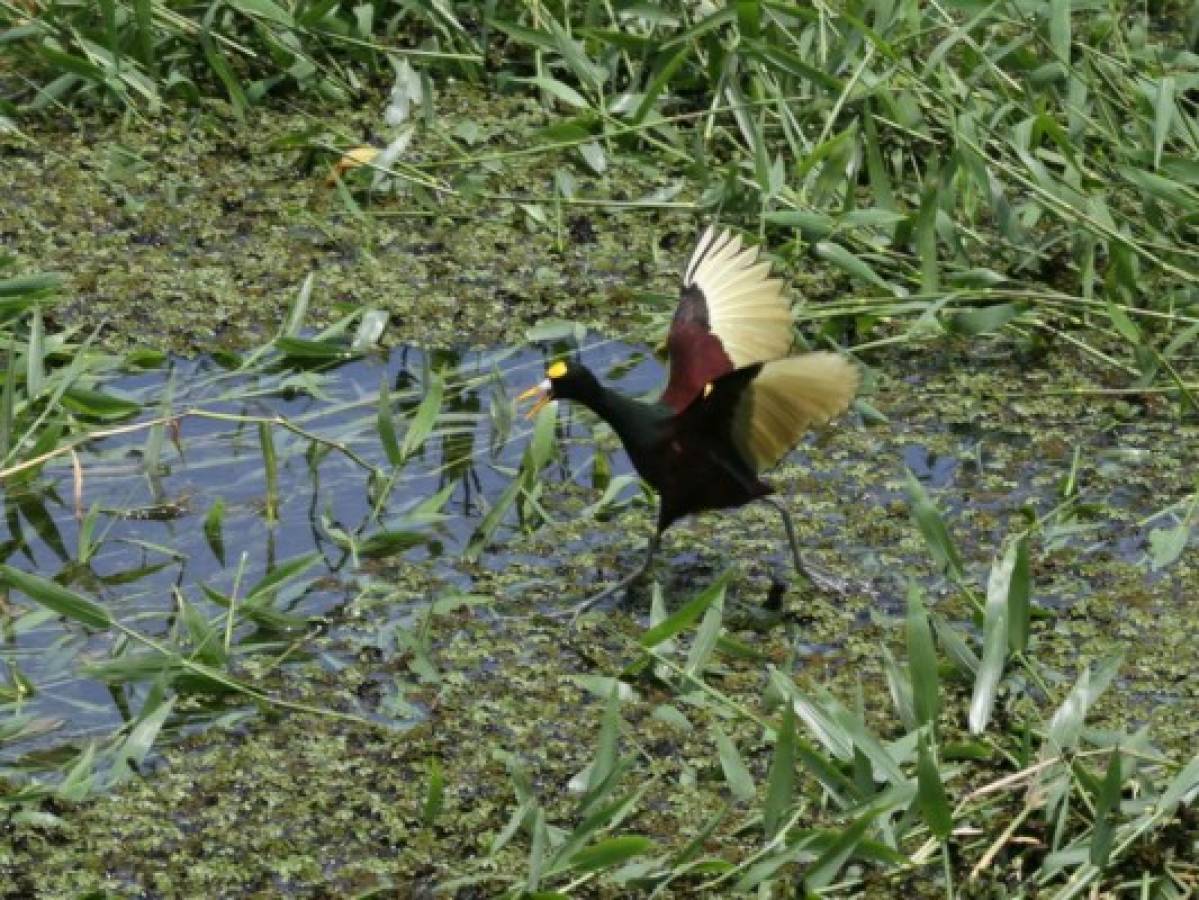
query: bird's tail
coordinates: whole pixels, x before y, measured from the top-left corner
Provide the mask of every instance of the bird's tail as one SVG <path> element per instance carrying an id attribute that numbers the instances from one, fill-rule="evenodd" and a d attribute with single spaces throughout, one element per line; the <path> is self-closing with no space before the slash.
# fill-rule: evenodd
<path id="1" fill-rule="evenodd" d="M 832 352 L 816 352 L 764 363 L 742 396 L 737 415 L 742 427 L 737 429 L 745 451 L 759 472 L 775 464 L 793 447 L 808 428 L 823 424 L 845 411 L 856 393 L 860 379 L 858 369 L 844 357 Z"/>

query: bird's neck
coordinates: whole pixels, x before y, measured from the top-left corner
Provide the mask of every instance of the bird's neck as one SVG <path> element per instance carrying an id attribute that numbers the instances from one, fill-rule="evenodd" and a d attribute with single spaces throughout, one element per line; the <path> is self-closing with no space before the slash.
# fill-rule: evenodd
<path id="1" fill-rule="evenodd" d="M 625 396 L 597 382 L 595 390 L 578 399 L 612 427 L 639 468 L 640 451 L 651 445 L 657 436 L 657 426 L 669 418 L 669 411 L 657 404 L 648 403 Z"/>

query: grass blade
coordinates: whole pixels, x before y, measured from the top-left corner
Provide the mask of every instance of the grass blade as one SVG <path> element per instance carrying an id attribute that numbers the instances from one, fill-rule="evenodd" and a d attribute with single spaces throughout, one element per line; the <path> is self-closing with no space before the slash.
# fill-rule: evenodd
<path id="1" fill-rule="evenodd" d="M 1031 608 L 1030 601 L 1032 586 L 1027 535 L 1022 535 L 1010 544 L 1007 552 L 1014 555 L 1008 591 L 1008 641 L 1010 650 L 1014 653 L 1022 653 L 1027 649 L 1030 635 Z"/>
<path id="2" fill-rule="evenodd" d="M 258 426 L 258 432 L 260 447 L 263 459 L 263 468 L 265 484 L 265 500 L 264 513 L 268 523 L 274 523 L 278 521 L 279 513 L 279 489 L 277 456 L 270 424 L 262 421 Z"/>
<path id="3" fill-rule="evenodd" d="M 983 653 L 975 679 L 968 717 L 968 722 L 971 733 L 978 734 L 984 731 L 989 720 L 1005 665 L 1008 642 L 1008 594 L 1015 557 L 1014 553 L 1009 553 L 1000 561 L 993 563 L 988 583 L 984 614 L 983 637 Z"/>
<path id="4" fill-rule="evenodd" d="M 720 764 L 731 793 L 740 801 L 751 801 L 756 794 L 753 778 L 746 767 L 736 746 L 719 726 L 714 725 L 713 729 L 715 736 Z"/>
<path id="5" fill-rule="evenodd" d="M 441 411 L 444 389 L 444 381 L 439 374 L 431 371 L 425 393 L 406 431 L 400 453 L 402 459 L 406 460 L 421 448 L 431 432 Z"/>
<path id="6" fill-rule="evenodd" d="M 763 807 L 763 824 L 766 840 L 772 840 L 786 819 L 786 815 L 792 803 L 795 785 L 796 763 L 795 743 L 796 739 L 793 703 L 787 702 L 784 708 L 782 722 L 777 732 L 775 748 L 768 775 L 765 801 Z"/>
<path id="7" fill-rule="evenodd" d="M 911 471 L 907 469 L 905 488 L 909 498 L 910 510 L 926 542 L 938 563 L 959 579 L 964 575 L 962 562 L 943 519 L 923 486 Z"/>
<path id="8" fill-rule="evenodd" d="M 391 400 L 385 373 L 380 379 L 379 395 L 376 418 L 376 429 L 386 456 L 390 464 L 394 467 L 400 467 L 404 461 L 404 456 L 399 445 L 391 408 Z"/>
<path id="9" fill-rule="evenodd" d="M 669 617 L 657 625 L 648 629 L 638 641 L 643 648 L 651 648 L 678 634 L 693 623 L 697 619 L 718 599 L 722 600 L 727 586 L 732 576 L 732 570 L 727 570 L 711 584 Z"/>
<path id="10" fill-rule="evenodd" d="M 1160 168 L 1163 151 L 1172 127 L 1174 112 L 1174 106 L 1175 80 L 1173 76 L 1164 76 L 1158 84 L 1154 104 L 1154 121 L 1153 125 L 1154 147 L 1153 165 L 1155 170 Z"/>
<path id="11" fill-rule="evenodd" d="M 952 831 L 953 825 L 952 814 L 937 766 L 926 737 L 922 736 L 919 741 L 917 771 L 917 801 L 923 817 L 930 830 L 938 840 L 945 841 Z"/>
<path id="12" fill-rule="evenodd" d="M 911 583 L 908 590 L 907 635 L 908 662 L 912 691 L 913 706 L 917 722 L 920 726 L 930 725 L 934 727 L 940 711 L 940 694 L 938 672 L 938 662 L 927 615 L 923 603 L 922 594 L 917 584 Z"/>
<path id="13" fill-rule="evenodd" d="M 18 570 L 6 564 L 0 564 L 0 580 L 17 589 L 31 599 L 61 615 L 98 630 L 107 629 L 114 624 L 108 611 L 93 601 L 63 587 L 54 581 Z"/>

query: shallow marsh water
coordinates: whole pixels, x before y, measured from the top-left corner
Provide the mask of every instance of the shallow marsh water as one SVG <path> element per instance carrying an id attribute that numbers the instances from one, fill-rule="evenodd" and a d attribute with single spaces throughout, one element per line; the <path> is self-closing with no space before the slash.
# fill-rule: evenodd
<path id="1" fill-rule="evenodd" d="M 191 496 L 181 519 L 114 518 L 110 537 L 170 541 L 188 557 L 132 583 L 98 589 L 146 630 L 169 628 L 171 604 L 162 595 L 172 584 L 203 605 L 192 584 L 204 578 L 227 587 L 237 553 L 250 551 L 246 582 L 260 574 L 271 544 L 279 560 L 319 547 L 325 552 L 304 587 L 284 597 L 287 610 L 319 616 L 320 631 L 290 656 L 287 642 L 244 656 L 240 670 L 275 694 L 369 716 L 382 730 L 288 714 L 245 715 L 245 704 L 181 704 L 169 725 L 187 733 L 147 761 L 146 776 L 65 816 L 49 833 L 30 823 L 15 830 L 8 857 L 13 873 L 53 872 L 56 890 L 157 884 L 168 892 L 244 891 L 295 892 L 316 880 L 342 890 L 397 885 L 412 891 L 489 864 L 519 872 L 525 851 L 512 847 L 481 863 L 513 808 L 512 785 L 529 772 L 550 816 L 570 817 L 570 793 L 563 788 L 587 763 L 610 674 L 628 663 L 646 617 L 646 593 L 586 616 L 575 633 L 547 616 L 636 564 L 653 512 L 630 488 L 616 515 L 593 517 L 592 450 L 600 447 L 615 479 L 628 468 L 611 435 L 587 415 L 571 415 L 567 455 L 546 468 L 540 501 L 551 521 L 526 534 L 511 517 L 473 564 L 461 558 L 484 508 L 503 488 L 527 441 L 520 419 L 494 457 L 490 448 L 490 398 L 507 398 L 539 377 L 543 352 L 520 349 L 457 355 L 457 372 L 479 379 L 457 402 L 471 413 L 470 442 L 436 434 L 405 470 L 414 500 L 438 490 L 445 478 L 438 470 L 470 451 L 477 483 L 464 466 L 431 542 L 354 569 L 322 539 L 312 511 L 329 507 L 332 521 L 352 524 L 365 510 L 364 474 L 333 452 L 324 457 L 316 483 L 295 440 L 279 438 L 283 506 L 278 526 L 263 523 L 261 480 L 239 474 L 239 461 L 261 468 L 258 440 L 228 427 L 183 426 L 181 456 L 164 447 L 161 497 Z M 878 645 L 892 641 L 908 577 L 921 580 L 940 615 L 969 625 L 970 614 L 933 567 L 908 513 L 902 470 L 910 468 L 943 508 L 971 577 L 981 581 L 1002 538 L 1034 508 L 1042 515 L 1063 503 L 1062 482 L 1075 472 L 1077 503 L 1048 529 L 1034 555 L 1035 655 L 1065 685 L 1078 664 L 1122 651 L 1121 685 L 1101 702 L 1098 723 L 1146 723 L 1168 753 L 1189 753 L 1199 693 L 1189 655 L 1190 607 L 1199 578 L 1189 559 L 1155 574 L 1144 565 L 1149 515 L 1188 490 L 1199 439 L 1193 423 L 1147 422 L 1144 403 L 1051 396 L 1080 377 L 1072 363 L 1031 364 L 1000 348 L 980 375 L 951 347 L 935 353 L 892 355 L 885 370 L 905 374 L 879 384 L 869 401 L 888 415 L 886 424 L 858 416 L 806 442 L 772 477 L 799 519 L 810 563 L 842 586 L 820 597 L 790 586 L 780 617 L 762 612 L 773 574 L 787 564 L 776 518 L 764 507 L 698 517 L 670 531 L 655 575 L 674 608 L 731 565 L 738 573 L 730 586 L 726 633 L 738 641 L 712 675 L 724 693 L 756 704 L 765 663 L 781 667 L 809 689 L 859 697 L 886 737 L 889 718 Z M 630 825 L 665 842 L 728 806 L 722 777 L 709 769 L 712 709 L 663 696 L 648 685 L 627 697 L 622 711 L 647 763 L 644 802 Z M 11 635 L 4 650 L 33 676 L 56 664 L 62 674 L 32 701 L 62 726 L 7 750 L 10 766 L 31 771 L 137 708 L 75 670 L 109 652 L 45 618 L 37 628 Z M 321 385 L 325 401 L 264 395 L 252 407 L 285 412 L 381 461 L 371 410 L 381 374 L 393 385 L 424 367 L 417 350 L 334 368 Z M 87 498 L 118 508 L 145 508 L 157 497 L 129 462 L 140 440 L 104 441 L 87 460 Z M 632 393 L 653 389 L 661 372 L 645 349 L 589 337 L 582 358 Z M 200 524 L 215 493 L 226 497 L 226 565 L 218 565 Z M 770 755 L 754 728 L 718 716 L 761 779 Z M 445 773 L 436 826 L 424 819 L 432 772 Z M 721 831 L 708 842 L 712 853 L 742 854 L 736 832 Z M 26 534 L 34 560 L 53 569 L 60 561 L 46 542 Z M 214 370 L 202 361 L 175 364 L 180 386 Z M 112 573 L 135 565 L 144 554 L 131 548 L 112 551 Z M 69 548 L 75 526 L 65 501 L 54 513 Z M 241 836 L 236 860 L 218 851 L 232 822 Z M 153 859 L 186 858 L 187 866 L 161 869 Z M 69 496 L 69 473 L 59 468 L 60 496 Z M 1022 383 L 1029 396 L 1010 397 L 1011 384 Z M 30 652 L 57 642 L 57 653 Z"/>
<path id="2" fill-rule="evenodd" d="M 80 538 L 71 466 L 64 456 L 44 472 L 35 492 L 16 490 L 5 495 L 2 539 L 13 565 L 84 586 L 119 619 L 159 638 L 180 629 L 177 593 L 216 621 L 222 609 L 203 593 L 206 587 L 227 596 L 310 552 L 312 561 L 281 589 L 272 609 L 294 620 L 281 631 L 239 625 L 234 642 L 249 656 L 312 660 L 302 634 L 318 627 L 324 634 L 320 663 L 336 670 L 372 641 L 349 611 L 369 606 L 367 629 L 382 635 L 411 628 L 430 603 L 470 605 L 501 634 L 510 628 L 509 617 L 561 609 L 636 564 L 652 517 L 610 432 L 569 406 L 559 410 L 558 458 L 545 469 L 538 506 L 550 520 L 526 537 L 512 509 L 473 560 L 463 559 L 488 512 L 510 484 L 528 444 L 529 425 L 513 415 L 512 396 L 541 377 L 549 346 L 431 353 L 405 347 L 316 372 L 245 375 L 223 369 L 209 358 L 174 358 L 161 370 L 116 379 L 112 390 L 148 403 L 170 391 L 175 412 L 191 409 L 232 416 L 276 416 L 353 450 L 369 464 L 387 468 L 376 420 L 379 385 L 389 385 L 397 416 L 412 416 L 432 368 L 446 373 L 446 393 L 428 443 L 398 471 L 378 524 L 368 526 L 374 500 L 363 468 L 338 451 L 314 456 L 311 440 L 276 428 L 280 503 L 277 522 L 267 519 L 261 439 L 247 423 L 185 416 L 167 438 L 138 431 L 90 443 L 82 455 L 82 509 L 95 509 L 98 548 L 82 569 L 71 562 Z M 1147 518 L 1186 489 L 1198 441 L 1184 428 L 1147 429 L 1127 403 L 1079 413 L 1075 405 L 1031 398 L 1013 403 L 1006 420 L 988 418 L 986 398 L 967 404 L 967 390 L 985 390 L 995 376 L 966 378 L 961 395 L 930 402 L 925 385 L 944 385 L 951 358 L 910 358 L 901 394 L 887 397 L 888 423 L 865 426 L 859 416 L 804 444 L 775 479 L 798 516 L 811 559 L 859 624 L 901 610 L 904 579 L 917 578 L 936 594 L 940 580 L 907 534 L 904 467 L 940 499 L 968 558 L 983 566 L 1024 514 L 1043 514 L 1069 499 L 1076 510 L 1049 524 L 1035 600 L 1042 608 L 1089 619 L 1097 606 L 1118 620 L 1184 616 L 1180 571 L 1146 572 Z M 23 707 L 43 723 L 27 737 L 0 746 L 0 758 L 12 764 L 34 751 L 64 750 L 119 727 L 141 704 L 152 683 L 119 677 L 125 642 L 68 627 L 47 613 L 29 612 L 10 626 L 0 659 L 40 689 Z M 672 531 L 657 573 L 674 597 L 697 589 L 730 563 L 749 575 L 733 592 L 755 607 L 776 575 L 790 576 L 778 524 L 757 510 L 693 520 Z M 581 344 L 582 359 L 628 394 L 652 396 L 663 371 L 648 349 L 590 335 Z M 425 717 L 424 703 L 366 700 L 352 710 L 403 728 Z M 338 533 L 402 530 L 396 549 L 356 559 Z M 836 660 L 849 637 L 811 634 L 799 643 L 803 653 Z M 225 703 L 182 711 L 171 724 L 190 727 L 231 712 Z M 405 513 L 448 488 L 437 515 L 412 521 Z M 1135 594 L 1105 594 L 1114 579 L 1142 572 Z M 1067 498 L 1061 486 L 1072 470 L 1079 486 Z M 218 502 L 224 510 L 216 529 L 205 524 Z M 596 485 L 610 489 L 606 508 L 598 508 Z M 1050 374 L 1032 372 L 1030 388 Z"/>
<path id="3" fill-rule="evenodd" d="M 590 762 L 610 682 L 637 659 L 650 591 L 585 617 L 573 633 L 548 616 L 637 564 L 653 512 L 631 486 L 601 511 L 590 459 L 597 444 L 616 479 L 628 468 L 610 432 L 572 411 L 569 456 L 548 466 L 537 502 L 550 521 L 527 533 L 511 513 L 475 562 L 461 558 L 487 507 L 508 484 L 529 427 L 517 418 L 501 451 L 490 454 L 491 363 L 507 396 L 537 380 L 541 353 L 513 344 L 510 350 L 456 355 L 480 382 L 457 401 L 458 429 L 433 438 L 406 467 L 385 519 L 441 487 L 447 464 L 457 480 L 444 512 L 412 548 L 352 565 L 325 527 L 360 523 L 368 504 L 365 473 L 336 452 L 322 453 L 314 481 L 302 438 L 276 431 L 283 508 L 277 525 L 265 522 L 260 439 L 253 428 L 188 419 L 177 452 L 164 433 L 158 488 L 145 477 L 146 434 L 100 443 L 86 460 L 85 503 L 102 502 L 107 541 L 91 565 L 106 576 L 167 561 L 127 584 L 90 578 L 77 585 L 149 633 L 179 632 L 171 588 L 219 620 L 197 584 L 230 589 L 242 550 L 248 551 L 244 590 L 267 566 L 319 548 L 321 559 L 278 594 L 279 608 L 315 619 L 300 632 L 236 631 L 233 670 L 274 696 L 361 715 L 364 725 L 194 694 L 176 705 L 153 754 L 114 792 L 77 805 L 54 798 L 6 828 L 0 862 L 14 894 L 156 891 L 164 895 L 303 894 L 318 882 L 341 894 L 392 888 L 416 894 L 461 873 L 526 871 L 527 840 L 490 852 L 529 789 L 555 824 L 577 815 L 571 786 Z M 961 342 L 940 333 L 917 351 L 873 350 L 867 399 L 888 421 L 864 414 L 810 439 L 772 477 L 798 517 L 810 564 L 834 579 L 823 596 L 790 585 L 778 610 L 763 609 L 786 558 L 775 515 L 764 507 L 696 518 L 671 530 L 655 574 L 672 609 L 734 567 L 724 628 L 730 639 L 708 672 L 713 685 L 747 708 L 767 710 L 763 673 L 773 664 L 806 689 L 859 703 L 884 740 L 899 735 L 880 660 L 882 646 L 898 648 L 907 579 L 924 583 L 934 612 L 971 630 L 972 611 L 940 575 L 910 518 L 903 469 L 912 469 L 945 513 L 971 582 L 981 586 L 1002 539 L 1037 513 L 1048 518 L 1033 549 L 1034 657 L 1060 696 L 1083 664 L 1123 652 L 1119 682 L 1096 710 L 1096 727 L 1151 725 L 1151 739 L 1176 758 L 1192 753 L 1199 694 L 1191 647 L 1199 578 L 1192 549 L 1160 572 L 1146 564 L 1152 515 L 1193 491 L 1199 441 L 1194 416 L 1161 395 L 1103 395 L 1113 372 L 1059 345 L 1045 358 L 1006 336 Z M 50 325 L 97 327 L 111 347 L 155 341 L 190 352 L 255 342 L 277 328 L 305 270 L 318 273 L 310 321 L 323 324 L 364 303 L 393 313 L 387 341 L 517 343 L 529 325 L 550 314 L 652 341 L 672 305 L 678 266 L 695 229 L 694 186 L 669 160 L 614 155 L 607 176 L 595 177 L 554 158 L 522 157 L 453 180 L 462 195 L 416 205 L 392 197 L 364 216 L 320 187 L 323 173 L 302 171 L 286 140 L 312 126 L 311 116 L 256 115 L 249 129 L 213 113 L 116 132 L 89 120 L 5 147 L 3 247 L 38 266 L 68 272 L 65 304 L 48 312 Z M 644 678 L 626 685 L 621 741 L 635 753 L 641 802 L 626 824 L 669 847 L 688 841 L 701 823 L 733 810 L 706 849 L 735 861 L 758 852 L 757 805 L 731 799 L 713 750 L 712 728 L 727 730 L 761 787 L 773 750 L 758 727 Z M 17 595 L 3 652 L 39 690 L 20 704 L 53 727 L 4 745 L 8 789 L 50 770 L 137 713 L 148 685 L 128 678 L 114 690 L 79 669 L 106 660 L 113 645 L 34 610 Z M 247 403 L 245 382 L 230 386 L 231 410 L 292 415 L 381 462 L 370 399 L 381 377 L 421 376 L 422 354 L 402 351 L 331 370 L 319 401 L 276 388 Z M 57 467 L 47 504 L 65 555 L 35 503 L 15 520 L 30 553 L 9 545 L 9 563 L 54 574 L 77 538 L 68 467 Z M 481 148 L 510 151 L 551 118 L 536 101 L 438 95 L 459 116 L 486 114 Z M 852 290 L 843 273 L 792 247 L 788 260 L 805 336 L 805 311 Z M 560 161 L 587 197 L 677 195 L 683 209 L 551 206 Z M 620 376 L 622 362 L 646 349 L 618 343 L 588 349 L 583 357 L 636 393 L 659 383 L 655 362 Z M 203 360 L 176 362 L 175 409 L 213 396 L 195 382 L 219 371 Z M 342 144 L 368 132 L 378 114 L 366 108 L 319 120 Z M 220 564 L 202 527 L 216 493 L 226 499 Z M 155 399 L 164 376 L 152 371 L 124 385 Z M 1034 700 L 1016 691 L 1004 714 L 1017 720 Z M 471 443 L 479 482 L 453 464 Z M 528 204 L 562 217 L 556 229 L 529 216 Z M 184 560 L 123 540 L 186 548 Z M 229 135 L 236 126 L 260 138 L 249 148 Z M 945 682 L 946 693 L 963 708 L 961 681 Z M 431 786 L 440 779 L 445 793 L 431 815 Z M 1119 343 L 1098 349 L 1123 359 Z"/>

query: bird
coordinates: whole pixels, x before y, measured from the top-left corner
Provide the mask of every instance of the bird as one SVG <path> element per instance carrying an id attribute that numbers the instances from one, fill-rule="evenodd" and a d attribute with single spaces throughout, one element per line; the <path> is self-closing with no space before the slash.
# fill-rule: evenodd
<path id="1" fill-rule="evenodd" d="M 665 389 L 655 402 L 630 398 L 609 387 L 577 359 L 558 359 L 546 368 L 544 380 L 518 396 L 517 401 L 535 400 L 526 417 L 531 418 L 548 402 L 561 399 L 581 403 L 609 424 L 617 435 L 638 474 L 657 493 L 657 520 L 640 567 L 580 604 L 574 615 L 640 580 L 650 571 L 664 532 L 679 519 L 698 512 L 734 508 L 759 500 L 772 505 L 780 514 L 798 574 L 811 580 L 802 560 L 791 515 L 761 474 L 776 465 L 812 426 L 825 424 L 848 409 L 859 387 L 859 368 L 840 354 L 825 350 L 790 356 L 793 340 L 792 317 L 781 279 L 772 276 L 770 261 L 760 259 L 759 247 L 743 244 L 739 235 L 710 225 L 702 234 L 683 272 L 680 294 L 667 337 L 669 372 Z"/>

